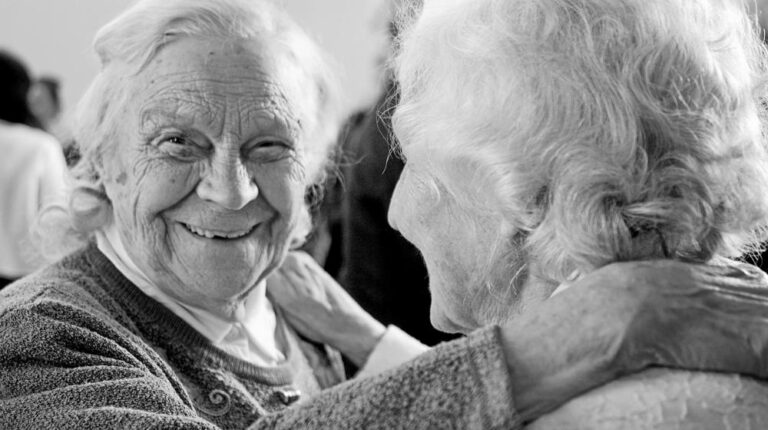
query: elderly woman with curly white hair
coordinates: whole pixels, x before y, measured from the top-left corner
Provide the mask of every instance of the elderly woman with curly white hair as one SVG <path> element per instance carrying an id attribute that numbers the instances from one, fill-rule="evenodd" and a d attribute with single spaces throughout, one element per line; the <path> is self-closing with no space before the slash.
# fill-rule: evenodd
<path id="1" fill-rule="evenodd" d="M 768 280 L 757 268 L 731 259 L 757 247 L 768 224 L 768 156 L 764 139 L 766 51 L 740 1 L 718 0 L 427 0 L 422 13 L 404 32 L 395 66 L 401 92 L 392 124 L 406 165 L 390 205 L 389 222 L 421 250 L 429 272 L 433 323 L 441 331 L 467 333 L 488 325 L 518 326 L 521 337 L 536 324 L 550 326 L 592 323 L 592 331 L 610 331 L 612 322 L 635 317 L 636 308 L 621 307 L 633 283 L 622 282 L 635 265 L 610 266 L 611 262 L 641 261 L 662 270 L 664 262 L 681 261 L 708 272 L 713 285 L 731 285 L 737 278 L 753 287 L 732 296 L 736 302 L 765 293 Z M 522 416 L 531 428 L 605 429 L 676 428 L 763 428 L 768 426 L 768 384 L 734 374 L 655 369 L 617 380 L 577 396 L 558 409 L 556 401 L 537 405 L 553 411 Z M 673 302 L 693 291 L 676 287 L 677 279 L 669 278 L 668 292 L 643 303 L 660 321 L 679 318 L 688 321 L 672 330 L 694 333 L 704 314 Z M 284 288 L 273 290 L 282 295 L 293 318 L 334 320 L 301 291 Z M 296 285 L 300 279 L 324 279 L 316 295 L 343 295 L 304 260 L 285 267 L 285 277 Z M 630 354 L 660 363 L 677 355 L 697 356 L 698 352 L 682 345 L 678 351 L 634 351 Z M 753 322 L 726 314 L 712 317 L 714 325 L 734 323 L 749 331 Z M 766 351 L 767 343 L 735 328 L 731 336 L 750 338 L 752 349 Z M 571 343 L 541 337 L 541 347 L 555 352 Z M 577 284 L 600 273 L 614 282 Z M 306 333 L 333 344 L 338 340 L 305 327 Z M 587 344 L 583 350 L 615 349 L 619 344 Z M 552 385 L 567 385 L 567 375 L 549 379 Z M 585 302 L 599 302 L 590 315 L 581 308 Z M 505 400 L 496 398 L 487 408 L 503 407 Z"/>
<path id="2" fill-rule="evenodd" d="M 586 275 L 573 289 L 590 287 L 595 300 L 574 300 L 567 292 L 537 313 L 545 320 L 484 329 L 456 342 L 440 345 L 403 367 L 341 384 L 340 357 L 325 345 L 309 342 L 296 334 L 301 322 L 287 320 L 283 311 L 267 297 L 265 281 L 308 230 L 306 191 L 321 179 L 336 132 L 335 92 L 322 54 L 298 27 L 267 2 L 240 0 L 146 0 L 136 4 L 101 30 L 94 43 L 103 67 L 80 104 L 75 136 L 83 157 L 72 172 L 75 181 L 68 210 L 49 212 L 42 224 L 70 225 L 61 240 L 85 239 L 83 246 L 54 264 L 9 286 L 0 297 L 0 428 L 428 428 L 508 428 L 605 381 L 655 363 L 765 376 L 766 351 L 751 349 L 755 341 L 765 341 L 766 297 L 750 287 L 752 278 L 720 274 L 680 264 L 625 265 L 586 274 L 590 267 L 575 259 L 572 266 Z M 348 301 L 340 317 L 356 327 L 356 333 L 334 344 L 371 374 L 369 355 L 380 354 L 389 338 L 385 329 Z M 480 305 L 482 320 L 452 317 L 448 299 L 435 301 L 441 327 L 472 327 L 503 320 Z M 530 226 L 510 220 L 501 224 L 509 243 L 518 243 Z M 403 146 L 413 161 L 400 192 L 414 182 L 420 143 Z M 433 266 L 436 292 L 461 293 L 446 282 L 448 274 Z M 474 236 L 481 245 L 497 225 L 480 222 Z M 508 258 L 508 248 L 477 246 L 477 260 L 487 262 L 489 248 Z M 519 289 L 523 305 L 546 294 L 537 288 Z M 672 318 L 647 303 L 662 298 L 668 310 L 682 308 Z M 719 315 L 739 316 L 753 326 L 719 322 Z M 519 281 L 548 273 L 522 269 Z M 445 212 L 436 211 L 434 222 L 451 221 Z M 412 87 L 406 84 L 405 103 L 413 103 Z M 677 332 L 691 315 L 691 332 Z M 600 319 L 575 318 L 602 310 Z M 396 223 L 410 233 L 404 213 Z M 455 260 L 457 269 L 469 270 L 466 260 Z M 322 332 L 332 337 L 340 334 L 329 325 Z M 591 330 L 597 324 L 609 324 L 610 330 Z M 744 330 L 748 338 L 730 336 L 736 330 Z M 681 250 L 669 237 L 670 252 Z M 618 289 L 605 301 L 611 284 Z M 751 293 L 749 301 L 733 299 Z"/>

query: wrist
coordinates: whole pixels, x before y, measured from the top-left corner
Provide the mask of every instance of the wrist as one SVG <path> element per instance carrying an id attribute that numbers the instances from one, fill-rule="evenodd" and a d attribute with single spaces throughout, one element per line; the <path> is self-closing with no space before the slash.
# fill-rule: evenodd
<path id="1" fill-rule="evenodd" d="M 386 327 L 375 319 L 371 318 L 370 321 L 363 321 L 359 328 L 354 334 L 345 336 L 343 341 L 339 343 L 341 345 L 340 350 L 352 363 L 359 367 L 363 366 L 372 352 L 386 332 Z"/>
<path id="2" fill-rule="evenodd" d="M 530 422 L 547 413 L 556 409 L 573 398 L 595 387 L 614 379 L 619 372 L 615 368 L 615 361 L 610 354 L 596 355 L 593 350 L 586 354 L 573 351 L 566 345 L 559 342 L 546 341 L 540 336 L 545 333 L 529 327 L 501 327 L 501 342 L 512 383 L 514 406 L 524 423 Z"/>

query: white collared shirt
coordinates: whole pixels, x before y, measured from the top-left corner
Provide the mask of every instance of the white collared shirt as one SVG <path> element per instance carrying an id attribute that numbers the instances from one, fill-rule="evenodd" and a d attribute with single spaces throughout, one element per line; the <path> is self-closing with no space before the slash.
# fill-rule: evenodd
<path id="1" fill-rule="evenodd" d="M 203 309 L 182 303 L 165 293 L 146 277 L 130 258 L 114 225 L 96 233 L 97 245 L 99 249 L 116 267 L 123 275 L 147 295 L 160 303 L 212 342 L 213 345 L 233 356 L 258 366 L 274 366 L 286 360 L 286 357 L 276 335 L 284 323 L 278 316 L 266 295 L 266 281 L 259 284 L 249 295 L 236 312 L 235 322 L 225 320 Z M 430 349 L 395 326 L 388 326 L 385 334 L 373 350 L 357 377 L 371 376 L 399 365 Z"/>

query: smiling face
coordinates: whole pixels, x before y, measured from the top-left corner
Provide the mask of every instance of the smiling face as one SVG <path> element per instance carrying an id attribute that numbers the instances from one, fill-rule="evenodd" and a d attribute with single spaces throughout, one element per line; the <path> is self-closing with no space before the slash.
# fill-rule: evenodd
<path id="1" fill-rule="evenodd" d="M 124 110 L 116 141 L 104 158 L 103 178 L 107 195 L 113 206 L 113 219 L 130 256 L 141 270 L 166 293 L 185 303 L 209 309 L 229 309 L 283 260 L 305 210 L 303 198 L 306 185 L 303 169 L 304 130 L 300 129 L 305 113 L 314 114 L 314 107 L 301 92 L 312 84 L 286 54 L 269 48 L 268 43 L 192 38 L 184 38 L 165 46 L 130 84 L 130 99 Z"/>

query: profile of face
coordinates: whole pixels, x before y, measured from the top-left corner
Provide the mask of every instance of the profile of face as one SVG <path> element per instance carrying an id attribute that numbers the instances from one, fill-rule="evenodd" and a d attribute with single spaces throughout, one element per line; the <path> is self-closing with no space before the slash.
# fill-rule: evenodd
<path id="1" fill-rule="evenodd" d="M 407 162 L 396 185 L 390 204 L 388 216 L 390 225 L 397 230 L 421 252 L 428 272 L 431 297 L 430 317 L 432 325 L 445 332 L 461 332 L 469 330 L 473 319 L 469 310 L 460 305 L 466 292 L 462 287 L 467 285 L 471 266 L 469 249 L 475 242 L 460 233 L 467 231 L 460 227 L 457 217 L 450 214 L 451 197 L 439 196 L 426 172 L 417 168 L 413 162 Z M 463 247 L 468 253 L 460 252 Z"/>
<path id="2" fill-rule="evenodd" d="M 409 159 L 399 179 L 392 197 L 388 215 L 389 223 L 418 248 L 422 255 L 428 272 L 431 297 L 430 317 L 432 325 L 441 331 L 453 333 L 466 333 L 489 324 L 499 324 L 514 316 L 520 305 L 532 301 L 541 289 L 525 289 L 522 284 L 527 280 L 525 261 L 512 244 L 499 238 L 503 229 L 501 219 L 497 216 L 476 211 L 459 202 L 434 176 L 427 165 Z M 419 142 L 403 142 L 405 146 Z"/>
<path id="3" fill-rule="evenodd" d="M 124 109 L 113 149 L 104 156 L 102 177 L 112 208 L 113 220 L 130 257 L 142 271 L 166 293 L 187 304 L 204 308 L 229 307 L 277 267 L 284 257 L 305 210 L 303 200 L 306 182 L 303 166 L 304 133 L 301 126 L 305 113 L 316 114 L 305 93 L 312 83 L 287 54 L 270 46 L 268 42 L 220 40 L 186 37 L 165 45 L 131 83 L 129 100 Z"/>

